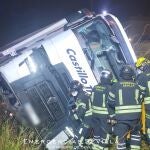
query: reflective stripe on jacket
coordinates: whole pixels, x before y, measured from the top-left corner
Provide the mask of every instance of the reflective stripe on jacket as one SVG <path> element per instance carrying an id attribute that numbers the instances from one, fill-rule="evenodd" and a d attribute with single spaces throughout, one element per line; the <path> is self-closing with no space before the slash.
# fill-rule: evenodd
<path id="1" fill-rule="evenodd" d="M 110 114 L 115 114 L 117 119 L 122 120 L 130 120 L 139 119 L 141 114 L 141 105 L 143 97 L 142 96 L 142 90 L 135 82 L 131 81 L 120 81 L 112 86 L 111 90 L 109 93 L 108 99 L 109 111 Z"/>

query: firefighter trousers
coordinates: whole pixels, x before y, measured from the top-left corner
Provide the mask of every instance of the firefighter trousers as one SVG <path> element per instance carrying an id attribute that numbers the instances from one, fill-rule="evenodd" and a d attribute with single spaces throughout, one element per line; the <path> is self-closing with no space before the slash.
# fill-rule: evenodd
<path id="1" fill-rule="evenodd" d="M 110 136 L 109 132 L 110 134 L 111 127 L 107 122 L 107 118 L 108 117 L 104 118 L 93 117 L 93 123 L 94 135 L 93 139 L 92 148 L 94 150 L 107 150 L 108 148 L 109 140 Z"/>
<path id="2" fill-rule="evenodd" d="M 116 136 L 116 140 L 117 150 L 125 150 L 127 149 L 126 145 L 126 141 L 128 133 L 130 132 L 130 139 L 131 137 L 130 146 L 131 150 L 140 150 L 141 144 L 141 139 L 140 130 L 141 126 L 139 120 L 132 120 L 128 121 L 120 120 L 121 121 L 117 121 L 117 123 L 114 127 L 114 132 Z"/>

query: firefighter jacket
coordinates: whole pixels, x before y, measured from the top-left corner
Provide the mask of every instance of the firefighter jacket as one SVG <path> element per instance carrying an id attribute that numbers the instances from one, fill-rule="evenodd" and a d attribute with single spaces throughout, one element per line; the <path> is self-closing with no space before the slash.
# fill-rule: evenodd
<path id="1" fill-rule="evenodd" d="M 80 141 L 82 141 L 86 136 L 88 132 L 88 130 L 90 127 L 94 127 L 95 129 L 95 123 L 93 117 L 96 118 L 94 117 L 98 118 L 97 117 L 101 119 L 105 118 L 106 119 L 108 115 L 107 104 L 106 100 L 108 95 L 108 91 L 109 91 L 107 86 L 99 85 L 98 85 L 94 87 L 92 91 L 92 95 L 91 93 L 89 100 L 88 98 L 87 111 L 85 112 L 85 116 L 83 122 L 83 129 L 81 134 L 81 138 Z"/>
<path id="2" fill-rule="evenodd" d="M 80 95 L 78 95 L 75 103 L 76 107 L 74 113 L 74 119 L 77 120 L 78 120 L 78 119 L 82 121 L 84 119 L 86 111 L 89 110 L 89 94 L 83 91 L 78 94 Z"/>
<path id="3" fill-rule="evenodd" d="M 85 114 L 84 122 L 89 128 L 89 126 L 93 126 L 93 121 L 93 117 L 97 117 L 102 119 L 107 117 L 108 115 L 107 105 L 107 101 L 105 100 L 107 100 L 108 92 L 110 88 L 109 86 L 103 85 L 97 85 L 93 88 L 92 93 L 88 101 L 87 110 Z"/>
<path id="4" fill-rule="evenodd" d="M 102 84 L 95 86 L 93 89 L 92 96 L 91 94 L 91 99 L 92 105 L 91 103 L 92 116 L 95 117 L 102 118 L 106 118 L 108 116 L 107 101 L 106 101 L 108 96 L 108 92 L 110 87 L 105 85 L 100 85 Z"/>
<path id="5" fill-rule="evenodd" d="M 141 88 L 135 82 L 131 81 L 121 81 L 112 85 L 111 89 L 109 93 L 108 100 L 108 110 L 110 115 L 115 115 L 116 119 L 119 120 L 130 120 L 139 119 L 141 115 L 141 105 L 143 97 Z"/>
<path id="6" fill-rule="evenodd" d="M 144 101 L 144 102 L 146 109 L 150 111 L 150 72 L 144 72 L 146 73 L 142 73 L 138 75 L 137 80 L 138 85 L 139 85 L 144 92 L 143 91 L 144 94 L 144 98 L 145 96 Z"/>

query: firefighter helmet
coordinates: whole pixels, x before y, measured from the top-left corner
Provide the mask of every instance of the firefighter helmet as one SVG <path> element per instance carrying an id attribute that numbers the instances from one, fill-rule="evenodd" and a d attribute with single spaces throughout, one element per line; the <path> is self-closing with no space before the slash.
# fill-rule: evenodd
<path id="1" fill-rule="evenodd" d="M 107 70 L 103 70 L 100 74 L 100 82 L 103 84 L 111 84 L 111 83 L 113 76 L 111 71 Z"/>
<path id="2" fill-rule="evenodd" d="M 70 91 L 80 91 L 82 89 L 82 85 L 79 81 L 75 80 L 73 80 L 72 82 L 71 80 L 70 87 Z"/>
<path id="3" fill-rule="evenodd" d="M 120 73 L 120 77 L 123 79 L 128 80 L 132 80 L 133 78 L 134 76 L 135 78 L 135 71 L 132 66 L 128 65 L 125 65 L 121 68 Z"/>
<path id="4" fill-rule="evenodd" d="M 150 70 L 150 60 L 146 59 L 148 58 L 141 57 L 139 58 L 138 59 L 136 63 L 136 68 L 140 69 L 142 71 Z"/>
<path id="5" fill-rule="evenodd" d="M 149 60 L 144 57 L 139 57 L 141 58 L 138 58 L 136 63 L 136 67 L 139 68 L 144 64 L 149 63 Z"/>

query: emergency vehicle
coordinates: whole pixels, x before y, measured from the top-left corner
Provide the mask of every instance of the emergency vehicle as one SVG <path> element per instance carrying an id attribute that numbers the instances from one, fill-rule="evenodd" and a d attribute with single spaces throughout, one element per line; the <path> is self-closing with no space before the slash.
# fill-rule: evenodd
<path id="1" fill-rule="evenodd" d="M 84 9 L 53 24 L 31 34 L 19 39 L 7 46 L 0 49 L 0 81 L 1 87 L 7 94 L 2 92 L 1 94 L 5 95 L 5 99 L 11 111 L 15 112 L 16 116 L 22 121 L 34 127 L 41 139 L 52 139 L 58 136 L 60 132 L 67 128 L 68 116 L 68 107 L 69 97 L 68 93 L 69 85 L 72 80 L 79 80 L 84 86 L 86 91 L 90 93 L 93 86 L 99 82 L 99 78 L 100 72 L 104 69 L 108 69 L 112 71 L 115 79 L 119 79 L 119 71 L 123 64 L 127 64 L 134 65 L 136 61 L 136 57 L 126 34 L 121 24 L 117 18 L 111 14 L 96 14 Z M 91 45 L 90 35 L 93 31 L 96 32 L 99 37 L 98 43 L 94 43 L 101 47 L 95 50 L 96 45 L 92 47 Z M 60 138 L 63 140 L 68 139 L 67 138 Z M 64 136 L 65 134 L 60 133 Z"/>

